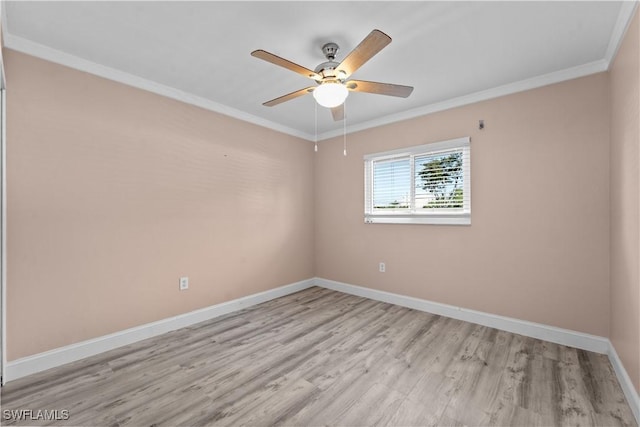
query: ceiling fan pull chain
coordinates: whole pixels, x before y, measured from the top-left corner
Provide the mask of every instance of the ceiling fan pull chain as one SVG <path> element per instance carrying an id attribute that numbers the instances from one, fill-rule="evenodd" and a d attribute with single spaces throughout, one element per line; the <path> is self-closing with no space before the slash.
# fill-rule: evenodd
<path id="1" fill-rule="evenodd" d="M 318 150 L 317 139 L 318 141 L 317 126 L 317 102 L 314 102 L 315 110 L 315 137 L 314 141 L 315 141 L 314 147 L 314 151 L 317 152 Z"/>
<path id="2" fill-rule="evenodd" d="M 347 151 L 346 132 L 346 123 L 347 117 L 346 102 L 344 102 L 343 105 L 344 112 L 343 125 L 343 155 L 347 157 Z"/>

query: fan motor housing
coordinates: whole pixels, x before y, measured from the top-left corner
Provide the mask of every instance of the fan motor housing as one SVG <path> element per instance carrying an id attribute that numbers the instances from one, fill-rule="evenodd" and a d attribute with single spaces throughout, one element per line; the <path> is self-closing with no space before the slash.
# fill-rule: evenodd
<path id="1" fill-rule="evenodd" d="M 338 67 L 339 63 L 334 61 L 327 61 L 320 64 L 316 67 L 314 71 L 319 74 L 320 74 L 324 77 L 336 77 L 336 68 Z"/>
<path id="2" fill-rule="evenodd" d="M 322 51 L 327 59 L 327 61 L 320 64 L 316 67 L 314 71 L 322 76 L 324 80 L 336 80 L 340 82 L 344 82 L 344 78 L 337 73 L 336 69 L 340 64 L 334 60 L 339 49 L 339 45 L 333 42 L 329 42 L 322 46 Z"/>

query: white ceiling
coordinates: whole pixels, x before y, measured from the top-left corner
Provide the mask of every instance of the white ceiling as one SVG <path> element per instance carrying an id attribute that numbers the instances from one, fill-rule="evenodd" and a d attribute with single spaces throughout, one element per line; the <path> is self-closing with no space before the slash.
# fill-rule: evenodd
<path id="1" fill-rule="evenodd" d="M 352 92 L 346 103 L 348 130 L 353 131 L 605 70 L 607 69 L 635 7 L 635 2 L 387 2 L 369 1 L 347 2 L 92 2 L 6 2 L 3 11 L 4 46 L 152 91 L 311 140 L 315 138 L 313 97 L 308 95 L 274 107 L 263 107 L 262 102 L 310 85 L 314 82 L 294 73 L 250 56 L 254 49 L 264 49 L 311 69 L 324 60 L 320 48 L 325 42 L 336 41 L 340 46 L 338 62 L 375 27 L 391 36 L 394 41 L 352 76 L 357 79 L 412 85 L 415 91 L 406 99 Z M 319 140 L 342 133 L 342 123 L 332 121 L 330 111 L 318 106 Z"/>

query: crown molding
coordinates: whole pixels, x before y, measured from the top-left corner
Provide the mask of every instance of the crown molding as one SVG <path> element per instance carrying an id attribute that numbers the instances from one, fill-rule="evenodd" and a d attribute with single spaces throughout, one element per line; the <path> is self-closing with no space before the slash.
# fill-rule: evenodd
<path id="1" fill-rule="evenodd" d="M 607 70 L 608 63 L 603 59 L 597 61 L 531 78 L 478 92 L 423 106 L 350 126 L 347 126 L 347 134 L 352 133 L 380 126 L 410 119 L 495 98 L 549 85 L 605 71 Z M 319 135 L 318 140 L 324 140 L 342 135 L 342 130 L 333 130 Z"/>
<path id="2" fill-rule="evenodd" d="M 611 36 L 605 55 L 604 60 L 606 61 L 608 69 L 616 54 L 621 44 L 627 29 L 631 22 L 639 2 L 635 1 L 623 1 L 615 24 L 611 34 Z"/>
<path id="3" fill-rule="evenodd" d="M 310 141 L 314 140 L 314 136 L 306 133 L 216 102 L 166 85 L 84 59 L 11 34 L 7 30 L 3 25 L 4 46 L 11 49 L 45 60 L 111 80 L 136 88 L 144 90 L 182 102 L 199 107 L 237 119 L 293 136 Z"/>
<path id="4" fill-rule="evenodd" d="M 87 72 L 108 79 L 157 94 L 279 132 L 313 142 L 316 138 L 312 134 L 277 123 L 184 91 L 174 88 L 66 53 L 9 33 L 7 25 L 6 8 L 2 8 L 2 32 L 5 47 L 72 68 Z M 616 54 L 638 5 L 638 1 L 623 1 L 603 59 L 551 73 L 431 104 L 352 125 L 346 127 L 347 134 L 385 125 L 520 92 L 553 84 L 601 72 L 607 71 Z M 343 127 L 318 134 L 317 140 L 321 141 L 343 135 Z"/>

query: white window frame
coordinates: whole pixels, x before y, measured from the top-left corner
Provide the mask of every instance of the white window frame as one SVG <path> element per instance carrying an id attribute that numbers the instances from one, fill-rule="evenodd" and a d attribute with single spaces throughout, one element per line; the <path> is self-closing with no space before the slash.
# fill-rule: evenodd
<path id="1" fill-rule="evenodd" d="M 364 214 L 364 222 L 369 224 L 374 223 L 403 224 L 434 224 L 471 225 L 471 178 L 470 137 L 463 137 L 454 139 L 426 144 L 412 147 L 364 155 L 364 162 L 365 205 Z M 415 157 L 460 149 L 463 151 L 463 191 L 465 195 L 463 208 L 453 211 L 436 210 L 428 212 L 415 209 L 415 185 L 413 181 L 415 177 Z M 400 159 L 409 156 L 412 177 L 410 209 L 405 209 L 401 211 L 381 213 L 373 208 L 373 163 L 380 160 Z"/>

